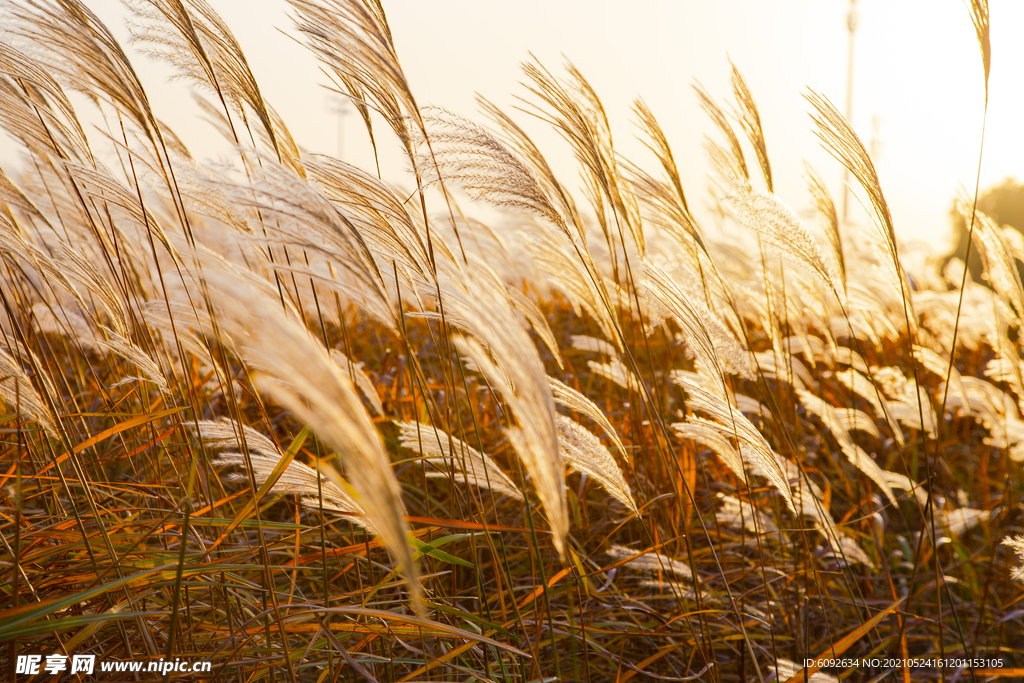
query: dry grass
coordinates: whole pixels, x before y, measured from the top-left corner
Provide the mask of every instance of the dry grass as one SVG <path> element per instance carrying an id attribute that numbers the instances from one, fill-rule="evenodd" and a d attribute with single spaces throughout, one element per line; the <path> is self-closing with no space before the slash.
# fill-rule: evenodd
<path id="1" fill-rule="evenodd" d="M 1020 578 L 1024 389 L 1021 339 L 1024 293 L 1015 265 L 1024 248 L 963 200 L 985 265 L 986 284 L 939 272 L 936 258 L 908 271 L 874 167 L 855 133 L 823 95 L 809 94 L 817 135 L 861 185 L 876 226 L 865 234 L 840 222 L 821 176 L 809 169 L 810 196 L 822 225 L 804 224 L 773 190 L 770 131 L 763 130 L 752 89 L 733 66 L 733 103 L 721 106 L 701 87 L 696 93 L 726 145 L 707 140 L 711 168 L 730 215 L 723 231 L 705 231 L 690 210 L 669 141 L 646 104 L 634 106 L 655 168 L 617 155 L 602 101 L 573 66 L 564 77 L 528 63 L 529 107 L 566 137 L 580 163 L 585 188 L 575 197 L 515 120 L 484 101 L 490 127 L 442 109 L 420 108 L 402 71 L 383 10 L 372 0 L 293 0 L 300 31 L 339 86 L 355 97 L 370 135 L 394 135 L 407 153 L 413 196 L 337 159 L 301 153 L 261 91 L 229 29 L 203 0 L 135 2 L 135 45 L 170 63 L 199 88 L 238 156 L 235 168 L 203 166 L 160 124 L 124 50 L 78 0 L 5 3 L 0 51 L 0 122 L 30 160 L 17 178 L 0 173 L 0 649 L 12 666 L 18 654 L 95 654 L 102 661 L 183 657 L 213 662 L 212 680 L 739 680 L 938 679 L 953 669 L 801 670 L 807 657 L 1002 659 L 1003 673 L 1024 671 Z M 112 138 L 86 134 L 68 91 L 118 124 Z M 500 206 L 508 220 L 492 227 L 464 217 L 476 201 Z M 989 69 L 987 2 L 971 2 L 971 16 Z M 751 178 L 747 149 L 753 149 L 762 177 Z"/>

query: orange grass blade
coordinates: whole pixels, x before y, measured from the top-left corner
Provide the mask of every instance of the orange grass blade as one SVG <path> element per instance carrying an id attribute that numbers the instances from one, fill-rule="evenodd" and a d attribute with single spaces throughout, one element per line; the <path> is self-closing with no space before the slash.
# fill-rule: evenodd
<path id="1" fill-rule="evenodd" d="M 563 569 L 550 578 L 545 585 L 540 586 L 528 595 L 519 605 L 519 609 L 522 609 L 532 602 L 543 593 L 545 589 L 553 586 L 572 571 L 572 565 Z"/>
<path id="2" fill-rule="evenodd" d="M 133 417 L 95 435 L 73 447 L 73 452 L 77 454 L 94 445 L 110 437 L 132 428 L 160 418 L 165 417 L 179 413 L 187 409 L 188 407 L 182 406 Z"/>

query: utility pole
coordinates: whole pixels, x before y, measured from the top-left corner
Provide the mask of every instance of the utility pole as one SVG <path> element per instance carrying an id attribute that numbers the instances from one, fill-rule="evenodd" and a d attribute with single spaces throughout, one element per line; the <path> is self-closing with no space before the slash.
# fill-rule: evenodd
<path id="1" fill-rule="evenodd" d="M 343 151 L 344 127 L 344 119 L 349 113 L 349 104 L 347 98 L 342 95 L 335 95 L 333 94 L 329 96 L 328 112 L 338 116 L 337 139 L 337 158 L 342 161 Z"/>
<path id="2" fill-rule="evenodd" d="M 878 114 L 874 114 L 871 119 L 872 125 L 872 135 L 869 144 L 869 153 L 873 162 L 877 167 L 880 158 L 882 154 L 884 145 L 881 136 L 881 132 L 882 119 Z"/>
<path id="3" fill-rule="evenodd" d="M 845 118 L 852 127 L 853 103 L 854 63 L 854 56 L 855 34 L 858 22 L 858 14 L 856 8 L 856 0 L 850 0 L 847 16 L 848 44 L 847 78 L 846 87 Z M 845 223 L 848 219 L 850 170 L 845 169 L 842 208 L 842 218 Z"/>

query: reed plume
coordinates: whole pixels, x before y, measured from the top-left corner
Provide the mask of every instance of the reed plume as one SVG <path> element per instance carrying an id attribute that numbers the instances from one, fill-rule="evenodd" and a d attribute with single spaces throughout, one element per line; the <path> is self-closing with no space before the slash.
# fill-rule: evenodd
<path id="1" fill-rule="evenodd" d="M 438 429 L 418 423 L 399 423 L 399 444 L 403 447 L 421 453 L 424 457 L 424 463 L 430 464 L 434 469 L 426 472 L 426 477 L 447 477 L 521 501 L 525 498 L 515 483 L 497 467 L 489 456 L 476 450 L 462 441 Z"/>
<path id="2" fill-rule="evenodd" d="M 689 169 L 650 107 L 638 98 L 632 108 L 646 159 L 625 158 L 612 115 L 589 80 L 572 63 L 558 76 L 535 60 L 524 66 L 526 98 L 508 112 L 478 98 L 485 123 L 442 107 L 419 107 L 380 0 L 290 0 L 297 31 L 331 85 L 358 110 L 374 152 L 396 142 L 410 168 L 393 169 L 383 154 L 368 168 L 299 148 L 231 30 L 207 0 L 132 0 L 129 18 L 135 50 L 158 60 L 199 97 L 199 111 L 233 156 L 223 164 L 167 127 L 125 50 L 82 0 L 0 0 L 0 124 L 17 150 L 0 168 L 0 579 L 9 599 L 0 612 L 0 635 L 13 658 L 40 652 L 210 661 L 209 679 L 329 679 L 623 680 L 638 674 L 665 680 L 802 679 L 805 672 L 788 658 L 904 656 L 979 657 L 996 644 L 1006 672 L 1020 667 L 1021 638 L 1011 629 L 1024 572 L 997 554 L 999 539 L 1024 558 L 1013 512 L 1024 458 L 1024 365 L 1020 358 L 1024 237 L 959 202 L 981 251 L 985 282 L 975 282 L 963 262 L 921 252 L 903 254 L 875 165 L 854 130 L 822 94 L 809 93 L 815 133 L 855 178 L 872 224 L 867 235 L 840 221 L 822 174 L 806 166 L 807 187 L 827 244 L 779 197 L 785 166 L 772 163 L 755 89 L 732 63 L 727 105 L 698 83 L 697 102 L 710 115 L 711 212 L 682 180 Z M 565 173 L 521 113 L 566 141 L 580 173 Z M 988 80 L 992 50 L 987 2 L 968 3 Z"/>

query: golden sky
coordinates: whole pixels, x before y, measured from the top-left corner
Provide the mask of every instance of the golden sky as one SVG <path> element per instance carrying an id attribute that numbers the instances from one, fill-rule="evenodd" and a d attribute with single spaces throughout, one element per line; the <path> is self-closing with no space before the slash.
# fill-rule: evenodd
<path id="1" fill-rule="evenodd" d="M 848 0 L 635 0 L 631 2 L 535 0 L 384 0 L 402 64 L 420 104 L 436 104 L 476 119 L 475 92 L 510 109 L 523 94 L 519 65 L 531 52 L 557 74 L 565 57 L 572 60 L 596 89 L 611 116 L 617 149 L 628 157 L 649 165 L 651 157 L 635 139 L 630 104 L 639 94 L 651 107 L 674 145 L 691 203 L 705 204 L 709 185 L 701 139 L 712 128 L 693 97 L 692 84 L 698 80 L 722 103 L 729 95 L 729 57 L 743 73 L 759 105 L 779 197 L 801 213 L 809 204 L 803 176 L 803 158 L 812 161 L 826 177 L 839 200 L 842 170 L 817 146 L 803 94 L 810 87 L 829 97 L 841 111 L 845 106 Z M 973 190 L 982 122 L 983 88 L 981 60 L 968 10 L 961 0 L 859 0 L 853 125 L 867 145 L 875 139 L 877 169 L 902 240 L 925 239 L 941 249 L 948 238 L 950 201 L 960 184 Z M 241 41 L 265 96 L 281 113 L 301 147 L 334 155 L 339 149 L 338 122 L 315 60 L 294 40 L 295 32 L 282 0 L 210 0 Z M 1024 24 L 1024 1 L 991 0 L 993 63 L 986 145 L 981 174 L 982 188 L 1010 176 L 1024 179 L 1024 43 L 1016 35 Z M 137 54 L 133 56 L 159 113 L 200 158 L 225 154 L 210 129 L 200 124 L 183 83 L 166 83 L 170 72 Z M 343 121 L 343 155 L 351 162 L 372 170 L 372 160 L 360 121 L 352 114 Z M 86 0 L 120 37 L 126 35 L 123 9 L 113 0 Z M 557 136 L 538 134 L 563 174 L 574 172 Z M 385 158 L 385 177 L 408 184 L 401 160 L 394 154 Z M 867 221 L 856 204 L 851 219 Z"/>

